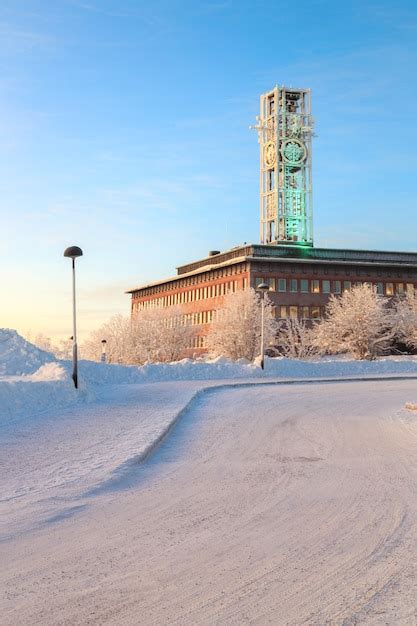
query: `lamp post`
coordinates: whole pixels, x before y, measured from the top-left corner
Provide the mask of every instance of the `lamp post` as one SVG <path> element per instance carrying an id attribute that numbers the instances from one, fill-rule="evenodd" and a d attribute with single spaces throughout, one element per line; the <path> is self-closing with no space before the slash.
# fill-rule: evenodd
<path id="1" fill-rule="evenodd" d="M 265 283 L 261 283 L 257 288 L 257 289 L 261 295 L 261 369 L 264 369 L 264 328 L 265 306 L 265 294 L 269 289 L 269 285 Z"/>
<path id="2" fill-rule="evenodd" d="M 72 260 L 72 283 L 73 305 L 73 337 L 72 335 L 73 343 L 73 371 L 72 376 L 76 390 L 78 387 L 77 356 L 77 346 L 76 323 L 76 301 L 75 278 L 75 259 L 83 255 L 82 249 L 76 246 L 72 246 L 67 248 L 64 252 L 64 257 L 71 258 Z"/>
<path id="3" fill-rule="evenodd" d="M 106 346 L 107 342 L 105 338 L 101 342 L 102 347 L 101 358 L 101 362 L 107 363 Z"/>

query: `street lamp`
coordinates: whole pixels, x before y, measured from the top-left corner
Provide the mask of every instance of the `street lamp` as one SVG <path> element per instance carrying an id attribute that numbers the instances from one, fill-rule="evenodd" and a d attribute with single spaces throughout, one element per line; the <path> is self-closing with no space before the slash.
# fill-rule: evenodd
<path id="1" fill-rule="evenodd" d="M 266 292 L 269 291 L 269 285 L 265 283 L 261 283 L 257 288 L 257 289 L 261 295 L 261 369 L 264 369 L 264 329 L 265 295 Z"/>
<path id="2" fill-rule="evenodd" d="M 104 338 L 101 342 L 102 346 L 101 358 L 101 362 L 107 363 L 106 349 L 106 346 L 107 342 Z"/>
<path id="3" fill-rule="evenodd" d="M 75 277 L 75 259 L 83 255 L 82 249 L 76 246 L 72 246 L 67 248 L 64 252 L 64 257 L 71 258 L 72 260 L 72 282 L 73 304 L 73 334 L 72 338 L 73 340 L 73 370 L 72 377 L 74 382 L 75 388 L 78 388 L 77 358 L 77 347 L 76 324 L 76 312 Z"/>

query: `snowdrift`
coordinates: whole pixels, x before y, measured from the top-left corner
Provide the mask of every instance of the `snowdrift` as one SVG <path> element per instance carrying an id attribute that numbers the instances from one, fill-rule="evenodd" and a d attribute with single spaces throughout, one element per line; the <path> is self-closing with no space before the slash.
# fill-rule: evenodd
<path id="1" fill-rule="evenodd" d="M 14 329 L 0 329 L 0 376 L 9 375 L 16 375 L 31 374 L 37 371 L 43 365 L 55 360 L 53 355 L 38 348 L 23 338 Z"/>
<path id="2" fill-rule="evenodd" d="M 38 348 L 24 339 L 14 330 L 0 329 L 0 422 L 18 418 L 30 418 L 34 415 L 78 402 L 90 401 L 100 395 L 100 387 L 114 385 L 171 381 L 269 378 L 280 379 L 290 379 L 417 375 L 417 360 L 415 356 L 382 358 L 375 361 L 356 361 L 346 358 L 325 358 L 312 361 L 302 361 L 283 358 L 266 359 L 264 372 L 257 364 L 244 361 L 232 362 L 224 358 L 195 360 L 187 359 L 174 363 L 162 364 L 147 364 L 140 367 L 134 366 L 112 365 L 81 360 L 79 364 L 79 391 L 74 389 L 71 377 L 71 361 L 57 361 L 53 355 Z"/>

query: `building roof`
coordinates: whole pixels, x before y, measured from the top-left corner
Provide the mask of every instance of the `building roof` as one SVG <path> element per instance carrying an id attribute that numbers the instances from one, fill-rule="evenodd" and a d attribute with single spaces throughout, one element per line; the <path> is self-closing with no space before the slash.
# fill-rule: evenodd
<path id="1" fill-rule="evenodd" d="M 168 278 L 143 285 L 127 290 L 126 293 L 132 293 L 143 289 L 160 285 L 216 268 L 248 260 L 264 260 L 281 262 L 288 261 L 299 263 L 313 262 L 318 263 L 347 263 L 355 265 L 409 267 L 417 268 L 417 253 L 409 252 L 364 250 L 324 248 L 317 248 L 308 246 L 290 245 L 277 245 L 247 244 L 249 245 L 238 246 L 227 251 L 214 255 L 177 267 L 177 275 Z"/>

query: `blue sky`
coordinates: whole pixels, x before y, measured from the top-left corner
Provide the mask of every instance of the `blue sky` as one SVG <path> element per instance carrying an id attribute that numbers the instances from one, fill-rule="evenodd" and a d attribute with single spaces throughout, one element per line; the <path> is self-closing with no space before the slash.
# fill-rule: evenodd
<path id="1" fill-rule="evenodd" d="M 244 242 L 258 242 L 258 148 L 256 132 L 248 130 L 258 112 L 259 95 L 277 83 L 312 88 L 316 124 L 313 159 L 315 245 L 320 246 L 415 250 L 417 226 L 417 10 L 415 2 L 370 2 L 206 0 L 183 1 L 97 0 L 2 0 L 0 8 L 0 282 L 2 286 L 0 325 L 61 338 L 71 335 L 70 285 L 69 262 L 61 257 L 65 247 L 76 243 L 86 254 L 79 262 L 79 328 L 82 336 L 116 312 L 129 313 L 129 300 L 123 289 L 175 273 L 175 266 L 204 256 L 209 249 L 225 249 Z"/>

